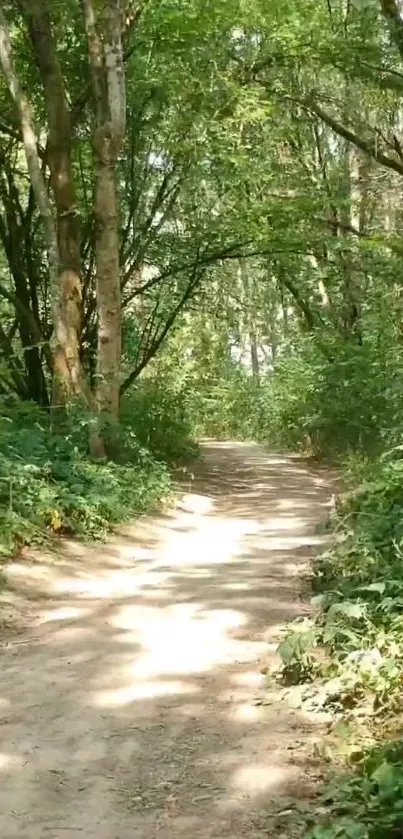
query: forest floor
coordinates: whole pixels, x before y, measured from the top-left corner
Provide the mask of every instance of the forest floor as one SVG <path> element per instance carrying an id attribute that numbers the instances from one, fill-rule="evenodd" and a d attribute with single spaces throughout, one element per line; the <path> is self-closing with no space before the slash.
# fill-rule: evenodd
<path id="1" fill-rule="evenodd" d="M 323 539 L 314 526 L 326 517 L 333 476 L 297 458 L 266 453 L 261 447 L 235 443 L 206 443 L 202 458 L 175 508 L 168 513 L 142 518 L 101 546 L 62 542 L 55 552 L 31 552 L 5 567 L 0 606 L 0 834 L 3 839 L 204 839 L 253 839 L 297 836 L 296 805 L 314 797 L 321 771 L 314 757 L 313 743 L 323 734 L 324 719 L 291 708 L 278 691 L 263 686 L 262 666 L 271 662 L 285 622 L 310 610 L 301 593 L 306 588 L 300 575 Z"/>

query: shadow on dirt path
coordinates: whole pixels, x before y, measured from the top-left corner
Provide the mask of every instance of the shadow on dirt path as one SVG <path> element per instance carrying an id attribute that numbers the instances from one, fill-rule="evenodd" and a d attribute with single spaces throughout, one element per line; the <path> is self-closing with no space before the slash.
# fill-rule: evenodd
<path id="1" fill-rule="evenodd" d="M 223 839 L 234 836 L 245 839 L 293 834 L 273 831 L 272 814 L 293 799 L 309 795 L 308 743 L 316 736 L 315 721 L 275 700 L 267 707 L 255 702 L 261 687 L 260 665 L 274 650 L 284 622 L 308 610 L 299 595 L 301 583 L 297 575 L 321 542 L 314 525 L 326 516 L 333 477 L 293 457 L 266 454 L 260 447 L 233 443 L 208 443 L 189 490 L 170 514 L 142 519 L 104 545 L 62 544 L 58 556 L 39 554 L 8 566 L 7 607 L 29 618 L 29 628 L 1 649 L 0 726 L 0 835 L 6 839 Z"/>

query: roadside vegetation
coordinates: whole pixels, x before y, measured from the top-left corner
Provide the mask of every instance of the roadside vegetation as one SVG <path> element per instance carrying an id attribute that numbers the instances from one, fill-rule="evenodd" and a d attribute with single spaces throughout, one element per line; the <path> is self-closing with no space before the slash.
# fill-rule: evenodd
<path id="1" fill-rule="evenodd" d="M 303 699 L 332 711 L 341 746 L 330 759 L 331 782 L 322 803 L 308 817 L 305 836 L 311 839 L 394 839 L 403 835 L 403 751 L 400 738 L 403 673 L 403 225 L 401 202 L 403 167 L 402 106 L 403 80 L 403 20 L 398 0 L 271 2 L 220 0 L 209 6 L 200 0 L 155 2 L 23 0 L 1 4 L 0 21 L 0 547 L 4 558 L 58 534 L 102 539 L 113 524 L 160 505 L 172 493 L 171 469 L 198 455 L 197 441 L 204 436 L 253 440 L 338 463 L 343 488 L 331 520 L 329 549 L 315 561 L 312 575 L 313 619 L 292 628 L 280 648 L 283 681 L 299 686 Z"/>

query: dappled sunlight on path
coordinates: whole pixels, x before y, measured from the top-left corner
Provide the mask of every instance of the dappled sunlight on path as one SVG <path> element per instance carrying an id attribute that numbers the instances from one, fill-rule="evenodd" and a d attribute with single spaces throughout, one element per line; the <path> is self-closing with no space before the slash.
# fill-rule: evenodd
<path id="1" fill-rule="evenodd" d="M 168 514 L 141 519 L 105 545 L 85 546 L 65 542 L 57 556 L 39 554 L 9 565 L 3 608 L 20 609 L 30 618 L 30 631 L 13 638 L 2 652 L 0 787 L 0 834 L 8 839 L 78 838 L 95 839 L 218 839 L 234 835 L 250 838 L 267 836 L 271 802 L 296 795 L 306 768 L 298 747 L 315 735 L 315 722 L 275 700 L 267 707 L 255 702 L 261 690 L 260 664 L 273 652 L 285 621 L 307 611 L 300 598 L 298 574 L 321 543 L 314 526 L 324 516 L 331 491 L 329 476 L 292 457 L 278 457 L 251 445 L 206 443 L 205 456 L 175 509 Z"/>

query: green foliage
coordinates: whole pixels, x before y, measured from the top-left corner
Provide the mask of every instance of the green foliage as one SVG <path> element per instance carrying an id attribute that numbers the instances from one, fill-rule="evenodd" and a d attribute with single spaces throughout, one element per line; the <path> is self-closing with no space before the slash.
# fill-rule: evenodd
<path id="1" fill-rule="evenodd" d="M 320 817 L 320 823 L 308 829 L 305 839 L 400 839 L 403 831 L 403 746 L 400 740 L 380 747 L 378 746 L 367 750 L 355 771 L 347 775 L 336 776 L 329 784 L 323 796 L 323 802 L 326 812 L 326 817 Z"/>
<path id="2" fill-rule="evenodd" d="M 315 561 L 313 583 L 316 594 L 312 601 L 316 611 L 314 618 L 303 626 L 294 627 L 279 647 L 282 664 L 282 676 L 286 682 L 315 682 L 309 689 L 315 703 L 345 715 L 363 717 L 369 722 L 376 738 L 382 737 L 382 728 L 391 717 L 402 714 L 403 661 L 403 463 L 399 446 L 377 461 L 350 457 L 345 473 L 354 488 L 339 500 L 334 526 L 337 537 L 332 547 Z M 401 743 L 385 743 L 364 752 L 353 772 L 333 780 L 325 796 L 325 817 L 318 815 L 318 823 L 307 832 L 307 839 L 335 839 L 339 837 L 361 837 L 365 839 L 390 839 L 403 835 L 403 756 Z"/>
<path id="3" fill-rule="evenodd" d="M 256 382 L 241 369 L 235 365 L 220 377 L 203 376 L 203 381 L 195 384 L 194 397 L 192 405 L 192 420 L 195 430 L 200 436 L 213 437 L 220 439 L 259 439 L 261 423 L 261 405 L 259 388 Z"/>
<path id="4" fill-rule="evenodd" d="M 46 530 L 101 535 L 111 522 L 150 506 L 170 485 L 164 461 L 180 461 L 195 454 L 194 436 L 252 439 L 273 446 L 309 450 L 316 455 L 344 459 L 353 491 L 339 506 L 336 545 L 315 563 L 316 618 L 297 625 L 279 648 L 287 683 L 305 681 L 320 686 L 322 703 L 339 711 L 359 709 L 377 717 L 399 710 L 403 671 L 403 506 L 401 445 L 403 426 L 402 216 L 400 206 L 402 163 L 401 115 L 403 21 L 393 14 L 394 3 L 303 0 L 237 3 L 164 0 L 162 4 L 146 3 L 133 23 L 129 6 L 125 35 L 128 126 L 118 166 L 123 339 L 123 387 L 136 386 L 124 396 L 121 425 L 105 424 L 106 448 L 112 462 L 94 463 L 87 456 L 89 420 L 73 411 L 65 440 L 50 436 L 46 415 L 20 403 L 3 410 L 0 426 L 0 529 L 6 553 L 23 541 L 42 539 Z M 14 109 L 2 76 L 0 80 L 2 168 L 0 183 L 0 390 L 47 405 L 50 395 L 49 337 L 56 334 L 41 220 L 29 183 Z M 86 372 L 94 374 L 97 346 L 93 193 L 95 177 L 90 135 L 93 107 L 82 12 L 71 0 L 58 0 L 48 4 L 66 102 L 71 103 L 73 133 L 72 156 L 82 252 L 83 324 L 81 354 Z M 398 760 L 389 754 L 373 766 L 370 754 L 354 778 L 335 782 L 333 824 L 314 828 L 314 838 L 387 836 L 390 828 L 380 789 L 386 776 L 398 773 Z M 32 30 L 22 4 L 19 14 L 6 2 L 17 69 L 43 140 L 49 134 L 43 81 L 32 48 Z M 51 157 L 40 148 L 40 159 L 52 199 Z M 360 811 L 341 810 L 343 798 L 362 802 Z M 398 809 L 397 794 L 388 800 L 391 825 Z"/>
<path id="5" fill-rule="evenodd" d="M 312 630 L 309 621 L 305 620 L 300 623 L 295 623 L 293 629 L 280 644 L 278 650 L 282 663 L 282 678 L 285 683 L 293 684 L 304 681 L 310 680 L 314 671 L 315 659 L 313 653 L 316 643 L 316 639 L 315 634 Z"/>
<path id="6" fill-rule="evenodd" d="M 198 431 L 208 436 L 248 438 L 274 445 L 297 449 L 308 447 L 317 455 L 338 456 L 348 451 L 367 451 L 373 454 L 380 451 L 394 426 L 394 418 L 400 407 L 400 393 L 397 389 L 400 361 L 396 353 L 388 369 L 384 356 L 371 353 L 371 348 L 345 346 L 341 343 L 333 347 L 334 357 L 330 360 L 319 352 L 312 340 L 305 340 L 297 349 L 280 358 L 273 372 L 261 374 L 259 382 L 236 364 L 226 366 L 221 372 L 204 376 L 194 385 L 193 420 Z"/>
<path id="7" fill-rule="evenodd" d="M 88 421 L 73 415 L 71 431 L 63 438 L 50 434 L 48 416 L 30 403 L 17 403 L 10 406 L 2 405 L 0 423 L 0 549 L 2 554 L 11 555 L 21 544 L 41 541 L 52 532 L 58 534 L 68 533 L 87 538 L 102 538 L 112 523 L 120 521 L 148 509 L 170 491 L 170 479 L 166 467 L 156 461 L 148 451 L 140 445 L 133 435 L 125 434 L 126 465 L 109 462 L 90 461 L 87 453 Z"/>
<path id="8" fill-rule="evenodd" d="M 189 409 L 189 395 L 184 387 L 174 387 L 171 379 L 161 381 L 155 377 L 142 379 L 122 403 L 121 418 L 122 426 L 130 429 L 140 445 L 150 450 L 157 460 L 169 462 L 179 462 L 195 456 L 198 452 L 198 448 L 193 439 L 193 431 Z"/>
<path id="9" fill-rule="evenodd" d="M 345 457 L 346 452 L 365 452 L 373 456 L 399 441 L 399 421 L 403 414 L 402 379 L 403 360 L 400 349 L 394 345 L 392 337 L 388 343 L 379 344 L 375 330 L 363 346 L 334 340 L 328 345 L 318 345 L 313 337 L 301 340 L 296 347 L 285 351 L 272 372 L 262 377 L 257 397 L 259 426 L 255 438 L 293 448 L 300 448 L 308 445 L 314 454 L 327 457 Z M 380 319 L 376 329 L 386 331 L 387 324 Z"/>
<path id="10" fill-rule="evenodd" d="M 339 507 L 336 544 L 314 562 L 313 585 L 317 593 L 313 601 L 317 611 L 314 623 L 308 628 L 310 643 L 310 672 L 323 679 L 322 701 L 343 709 L 363 704 L 377 714 L 399 707 L 403 672 L 403 568 L 402 563 L 403 541 L 403 461 L 391 455 L 377 464 L 368 463 L 361 486 L 345 498 Z M 293 634 L 278 648 L 288 675 L 291 666 L 303 676 L 307 667 L 301 668 L 302 656 L 307 649 L 292 645 Z M 326 648 L 326 655 L 320 662 L 312 651 L 320 646 Z"/>

